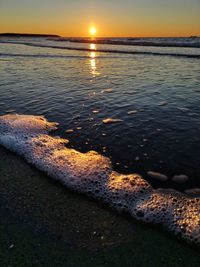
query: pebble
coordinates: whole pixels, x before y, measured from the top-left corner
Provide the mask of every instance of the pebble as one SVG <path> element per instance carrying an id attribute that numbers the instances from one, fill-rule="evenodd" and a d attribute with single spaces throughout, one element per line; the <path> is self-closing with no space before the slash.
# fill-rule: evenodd
<path id="1" fill-rule="evenodd" d="M 191 110 L 187 108 L 185 108 L 177 107 L 177 109 L 183 112 L 187 112 Z"/>
<path id="2" fill-rule="evenodd" d="M 163 101 L 159 103 L 158 106 L 163 106 L 167 105 L 167 102 Z"/>
<path id="3" fill-rule="evenodd" d="M 106 90 L 102 90 L 101 93 L 110 93 L 114 90 L 110 89 L 104 89 Z"/>
<path id="4" fill-rule="evenodd" d="M 187 175 L 176 175 L 172 177 L 172 181 L 173 181 L 177 183 L 184 183 L 185 182 L 189 179 Z"/>
<path id="5" fill-rule="evenodd" d="M 121 119 L 117 119 L 107 118 L 108 119 L 104 119 L 103 122 L 104 124 L 115 123 L 122 122 L 122 120 Z"/>
<path id="6" fill-rule="evenodd" d="M 163 182 L 168 180 L 168 177 L 165 175 L 158 172 L 150 171 L 147 172 L 147 173 L 150 177 L 158 180 L 163 181 Z"/>
<path id="7" fill-rule="evenodd" d="M 200 188 L 191 188 L 193 189 L 188 189 L 184 191 L 186 194 L 193 196 L 200 195 Z"/>
<path id="8" fill-rule="evenodd" d="M 139 112 L 136 110 L 131 110 L 133 111 L 128 111 L 127 114 L 129 115 L 134 114 Z"/>
<path id="9" fill-rule="evenodd" d="M 64 131 L 67 133 L 73 133 L 75 131 L 73 129 L 69 129 L 69 130 Z"/>

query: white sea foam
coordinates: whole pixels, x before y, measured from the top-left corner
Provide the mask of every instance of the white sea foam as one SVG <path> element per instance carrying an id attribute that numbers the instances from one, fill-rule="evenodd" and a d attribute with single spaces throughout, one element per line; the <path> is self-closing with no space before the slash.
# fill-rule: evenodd
<path id="1" fill-rule="evenodd" d="M 135 218 L 146 222 L 159 223 L 165 226 L 172 232 L 181 236 L 188 241 L 200 244 L 200 198 L 190 198 L 185 195 L 172 190 L 154 190 L 149 183 L 140 176 L 136 174 L 126 175 L 115 172 L 109 159 L 93 151 L 86 153 L 81 153 L 75 150 L 67 148 L 65 145 L 68 141 L 60 138 L 51 137 L 48 132 L 56 128 L 57 123 L 50 123 L 44 118 L 40 116 L 8 115 L 0 116 L 0 144 L 22 156 L 30 163 L 39 169 L 45 172 L 51 177 L 61 182 L 69 188 L 101 200 L 119 211 L 127 211 Z"/>

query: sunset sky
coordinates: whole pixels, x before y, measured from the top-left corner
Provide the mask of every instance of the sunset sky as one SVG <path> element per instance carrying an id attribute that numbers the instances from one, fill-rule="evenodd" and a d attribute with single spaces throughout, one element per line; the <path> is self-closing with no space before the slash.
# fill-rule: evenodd
<path id="1" fill-rule="evenodd" d="M 89 36 L 89 26 L 95 26 L 97 30 L 97 36 L 107 36 L 111 37 L 116 36 L 181 36 L 200 35 L 200 0 L 0 0 L 0 32 L 38 33 L 43 33 L 56 34 L 64 36 Z"/>

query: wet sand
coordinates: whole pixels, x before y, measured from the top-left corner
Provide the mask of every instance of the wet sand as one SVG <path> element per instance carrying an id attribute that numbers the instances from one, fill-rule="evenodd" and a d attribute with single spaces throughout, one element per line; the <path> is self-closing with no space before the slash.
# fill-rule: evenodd
<path id="1" fill-rule="evenodd" d="M 139 223 L 135 221 L 127 215 L 119 215 L 102 205 L 81 195 L 70 191 L 27 164 L 20 158 L 0 147 L 0 186 L 1 190 L 0 199 L 0 265 L 5 267 L 10 266 L 46 266 L 50 267 L 63 266 L 96 266 L 157 266 L 168 267 L 185 266 L 190 267 L 195 266 L 199 266 L 200 260 L 200 253 L 199 248 L 195 248 L 178 239 L 167 233 L 161 228 L 157 226 L 151 226 Z"/>

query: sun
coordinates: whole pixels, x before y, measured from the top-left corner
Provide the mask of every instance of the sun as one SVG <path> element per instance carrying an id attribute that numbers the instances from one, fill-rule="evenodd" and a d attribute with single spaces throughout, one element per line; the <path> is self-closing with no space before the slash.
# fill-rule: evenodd
<path id="1" fill-rule="evenodd" d="M 91 36 L 95 36 L 97 32 L 96 28 L 94 27 L 90 27 L 89 31 Z"/>

